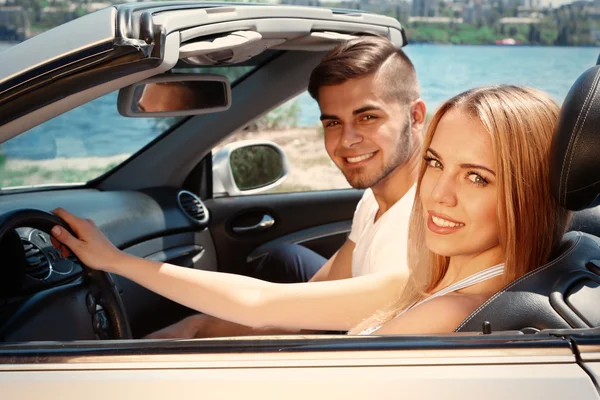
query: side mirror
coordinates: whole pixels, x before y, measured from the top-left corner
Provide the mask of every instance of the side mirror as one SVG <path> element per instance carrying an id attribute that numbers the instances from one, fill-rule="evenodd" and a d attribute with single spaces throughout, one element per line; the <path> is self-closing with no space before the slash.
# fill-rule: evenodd
<path id="1" fill-rule="evenodd" d="M 278 186 L 288 177 L 289 167 L 286 154 L 277 144 L 267 141 L 260 141 L 249 140 L 235 142 L 227 145 L 213 154 L 213 195 L 235 196 L 255 194 L 267 191 Z"/>
<path id="2" fill-rule="evenodd" d="M 226 76 L 211 74 L 182 74 L 170 73 L 153 77 L 121 89 L 118 98 L 118 110 L 121 115 L 131 117 L 168 117 L 203 114 L 228 110 L 231 105 L 231 89 L 229 81 Z"/>

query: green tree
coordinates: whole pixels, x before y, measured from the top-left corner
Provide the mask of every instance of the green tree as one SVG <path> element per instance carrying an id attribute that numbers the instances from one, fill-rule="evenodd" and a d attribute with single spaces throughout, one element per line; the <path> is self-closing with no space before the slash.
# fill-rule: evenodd
<path id="1" fill-rule="evenodd" d="M 254 131 L 275 130 L 297 128 L 300 114 L 300 104 L 298 100 L 294 100 L 294 101 L 286 103 L 276 108 L 265 115 L 259 118 L 249 125 L 247 129 Z"/>
<path id="2" fill-rule="evenodd" d="M 7 158 L 2 148 L 2 146 L 0 143 L 0 171 L 6 163 L 6 160 Z"/>
<path id="3" fill-rule="evenodd" d="M 487 44 L 494 43 L 496 39 L 496 35 L 492 29 L 488 26 L 483 26 L 477 31 L 477 35 L 476 38 L 479 44 Z"/>

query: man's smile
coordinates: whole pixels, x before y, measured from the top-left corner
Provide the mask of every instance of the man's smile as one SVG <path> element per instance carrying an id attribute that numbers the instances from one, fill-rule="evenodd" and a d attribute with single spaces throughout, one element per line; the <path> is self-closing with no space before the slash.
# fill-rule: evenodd
<path id="1" fill-rule="evenodd" d="M 372 158 L 377 152 L 375 151 L 373 152 L 367 153 L 362 155 L 350 157 L 343 157 L 344 161 L 348 164 L 352 164 L 354 165 L 363 162 Z"/>

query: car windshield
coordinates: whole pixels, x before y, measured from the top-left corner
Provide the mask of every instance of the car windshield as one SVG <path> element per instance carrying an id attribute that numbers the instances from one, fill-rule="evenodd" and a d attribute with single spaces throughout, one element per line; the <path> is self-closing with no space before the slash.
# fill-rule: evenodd
<path id="1" fill-rule="evenodd" d="M 0 144 L 0 189 L 65 184 L 82 184 L 99 177 L 122 163 L 155 139 L 187 117 L 133 118 L 122 116 L 117 109 L 118 92 L 112 92 L 58 116 L 20 135 Z M 177 72 L 186 73 L 202 72 L 226 75 L 232 84 L 254 69 L 254 66 L 231 66 L 233 67 L 177 69 Z"/>

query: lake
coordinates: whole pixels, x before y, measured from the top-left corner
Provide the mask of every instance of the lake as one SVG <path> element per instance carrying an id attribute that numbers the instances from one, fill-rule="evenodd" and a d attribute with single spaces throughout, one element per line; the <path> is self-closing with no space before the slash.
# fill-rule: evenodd
<path id="1" fill-rule="evenodd" d="M 582 72 L 596 63 L 599 53 L 598 48 L 566 47 L 484 46 L 460 46 L 416 44 L 408 46 L 404 49 L 415 65 L 420 83 L 422 96 L 426 103 L 429 112 L 433 112 L 444 100 L 471 87 L 501 83 L 526 85 L 546 91 L 559 102 L 563 100 L 573 82 Z M 106 156 L 136 151 L 160 133 L 152 119 L 125 118 L 119 116 L 116 110 L 116 94 L 98 99 L 93 106 L 79 108 L 48 122 L 42 126 L 3 144 L 3 150 L 10 158 L 27 158 L 40 159 L 57 157 Z M 316 104 L 306 93 L 299 97 L 300 109 L 299 126 L 315 126 L 318 122 L 319 111 Z M 44 147 L 45 142 L 53 150 L 45 153 L 32 152 L 32 147 Z M 110 119 L 111 137 L 103 134 Z M 0 52 L 9 46 L 0 44 Z"/>

